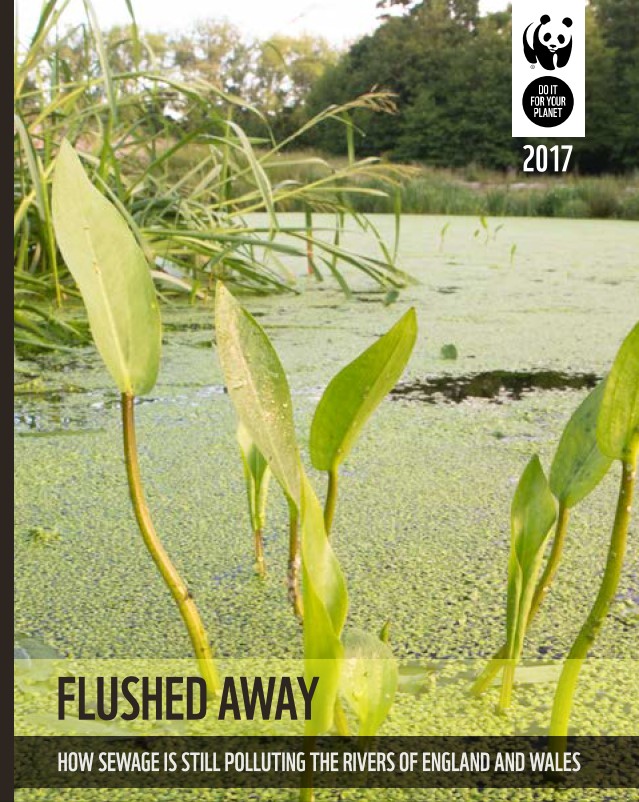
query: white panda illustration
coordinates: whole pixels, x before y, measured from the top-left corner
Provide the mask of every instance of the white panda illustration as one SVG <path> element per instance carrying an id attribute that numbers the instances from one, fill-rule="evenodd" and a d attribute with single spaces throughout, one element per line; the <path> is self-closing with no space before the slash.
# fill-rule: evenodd
<path id="1" fill-rule="evenodd" d="M 573 23 L 569 17 L 565 17 L 559 23 L 553 23 L 549 15 L 541 16 L 540 22 L 534 30 L 536 23 L 532 23 L 527 27 L 523 37 L 524 49 L 527 60 L 532 64 L 538 63 L 546 70 L 552 70 L 566 66 L 570 58 L 572 47 L 572 35 L 570 29 Z"/>

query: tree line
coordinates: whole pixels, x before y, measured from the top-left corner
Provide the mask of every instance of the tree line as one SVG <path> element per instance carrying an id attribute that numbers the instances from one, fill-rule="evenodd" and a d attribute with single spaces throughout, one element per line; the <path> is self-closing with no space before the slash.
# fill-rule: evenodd
<path id="1" fill-rule="evenodd" d="M 245 102 L 247 109 L 246 116 L 253 134 L 263 136 L 268 127 L 287 126 L 286 120 L 297 110 L 301 109 L 312 88 L 328 66 L 337 63 L 341 51 L 322 37 L 309 34 L 294 35 L 278 34 L 263 40 L 246 36 L 238 27 L 225 20 L 201 19 L 185 29 L 171 33 L 155 31 L 139 32 L 134 25 L 115 26 L 102 33 L 104 50 L 108 55 L 109 68 L 122 98 L 131 97 L 131 118 L 139 117 L 139 108 L 132 102 L 146 92 L 150 108 L 146 109 L 147 115 L 157 114 L 158 129 L 173 121 L 188 131 L 213 129 L 220 116 L 216 113 L 209 114 L 201 102 L 189 103 L 188 86 L 194 88 L 200 97 L 209 97 L 209 111 L 220 112 L 220 91 Z M 103 62 L 87 24 L 68 28 L 55 44 L 57 70 L 64 70 L 63 78 L 70 83 L 93 83 L 95 96 L 105 91 L 102 80 Z M 176 82 L 174 92 L 166 84 L 162 90 L 147 91 L 152 84 L 140 78 L 147 72 Z M 228 103 L 226 108 L 236 114 L 236 103 Z"/>
<path id="2" fill-rule="evenodd" d="M 511 138 L 511 10 L 481 14 L 478 0 L 379 0 L 381 23 L 377 29 L 342 52 L 320 37 L 279 35 L 263 40 L 249 39 L 231 23 L 205 20 L 178 34 L 150 33 L 138 38 L 128 25 L 111 29 L 104 36 L 113 73 L 124 76 L 146 70 L 196 84 L 201 97 L 208 84 L 245 101 L 247 111 L 234 111 L 235 119 L 255 138 L 284 138 L 328 106 L 343 103 L 372 90 L 390 91 L 394 96 L 395 113 L 390 115 L 358 110 L 349 120 L 358 156 L 381 155 L 396 162 L 418 162 L 441 167 L 460 167 L 472 164 L 503 170 L 521 165 L 523 145 L 545 142 Z M 625 172 L 639 168 L 639 0 L 591 0 L 586 10 L 586 139 L 575 139 L 573 162 L 582 173 Z M 189 105 L 183 93 L 166 91 L 147 95 L 160 130 L 168 120 L 185 131 L 214 131 L 216 124 L 201 103 Z M 63 61 L 74 77 L 98 75 L 101 68 L 96 53 L 87 47 L 82 27 L 65 37 Z M 312 128 L 299 144 L 333 154 L 346 154 L 349 146 L 344 126 L 334 121 Z M 211 109 L 221 103 L 219 92 L 211 92 Z M 120 91 L 126 95 L 127 80 L 119 80 Z M 140 89 L 131 82 L 131 95 Z"/>
<path id="3" fill-rule="evenodd" d="M 406 0 L 380 0 L 379 7 L 403 6 L 404 14 L 387 18 L 374 33 L 359 40 L 314 83 L 305 101 L 307 115 L 376 86 L 396 93 L 397 114 L 392 117 L 357 114 L 352 121 L 359 133 L 357 151 L 363 155 L 384 154 L 393 160 L 422 162 L 441 167 L 456 167 L 474 163 L 501 170 L 521 164 L 522 145 L 544 142 L 511 138 L 511 9 L 481 15 L 478 0 L 425 0 L 416 4 Z M 586 138 L 574 140 L 574 162 L 583 173 L 624 172 L 639 167 L 639 2 L 635 0 L 591 0 L 586 10 Z M 312 145 L 333 153 L 346 151 L 344 136 L 335 126 L 314 132 Z"/>

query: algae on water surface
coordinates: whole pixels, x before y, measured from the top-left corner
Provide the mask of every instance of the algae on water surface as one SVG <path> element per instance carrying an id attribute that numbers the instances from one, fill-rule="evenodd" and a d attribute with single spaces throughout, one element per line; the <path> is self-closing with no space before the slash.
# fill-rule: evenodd
<path id="1" fill-rule="evenodd" d="M 400 658 L 441 662 L 486 657 L 502 640 L 510 497 L 525 461 L 538 450 L 547 467 L 561 430 L 585 390 L 532 391 L 497 405 L 472 397 L 454 405 L 416 403 L 400 398 L 383 402 L 342 471 L 342 495 L 334 526 L 334 545 L 349 580 L 352 603 L 350 625 L 376 631 L 391 617 L 393 649 Z M 618 222 L 506 220 L 498 240 L 483 247 L 472 236 L 476 220 L 454 218 L 442 253 L 437 251 L 442 219 L 412 216 L 404 220 L 399 263 L 420 280 L 388 308 L 363 285 L 349 302 L 327 281 L 296 296 L 244 300 L 272 337 L 290 376 L 299 435 L 305 441 L 314 407 L 328 379 L 383 331 L 411 304 L 417 307 L 421 332 L 405 381 L 497 371 L 603 374 L 637 315 L 639 225 Z M 43 381 L 54 395 L 26 394 L 16 398 L 16 628 L 71 657 L 120 659 L 188 656 L 188 643 L 167 594 L 143 548 L 130 511 L 122 462 L 117 399 L 90 348 L 72 357 L 47 357 Z M 142 469 L 156 522 L 195 596 L 222 657 L 300 657 L 301 633 L 286 604 L 285 570 L 287 542 L 285 502 L 273 491 L 264 545 L 272 570 L 264 582 L 254 576 L 241 466 L 236 451 L 233 414 L 210 343 L 211 308 L 165 308 L 165 357 L 155 392 L 138 409 Z M 617 477 L 612 474 L 575 513 L 559 577 L 528 638 L 524 658 L 559 658 L 568 648 L 591 603 L 606 549 Z M 637 636 L 639 541 L 632 537 L 618 599 L 594 652 L 596 657 L 633 661 L 639 654 Z M 590 705 L 583 715 L 595 732 L 602 721 L 622 732 L 631 714 L 622 700 L 610 699 L 605 706 Z M 384 792 L 384 799 L 507 799 L 503 792 Z M 113 800 L 113 792 L 42 791 L 19 793 L 19 800 Z M 390 728 L 437 711 L 428 696 L 426 703 L 400 702 Z M 201 792 L 125 792 L 128 800 L 207 799 Z M 495 726 L 488 702 L 468 705 L 468 727 Z M 348 236 L 351 247 L 371 248 L 370 238 L 358 231 Z M 29 535 L 37 528 L 58 533 L 45 546 Z M 442 361 L 441 346 L 454 342 L 459 358 Z M 293 799 L 295 792 L 264 792 L 260 799 Z M 596 700 L 596 690 L 585 683 L 581 699 Z M 606 791 L 606 799 L 627 800 L 627 792 Z M 550 704 L 553 684 L 545 685 L 544 704 Z M 508 252 L 515 241 L 518 256 L 511 266 Z M 361 792 L 340 792 L 340 798 L 361 798 Z M 518 800 L 543 798 L 521 791 Z M 561 801 L 586 798 L 566 792 Z"/>

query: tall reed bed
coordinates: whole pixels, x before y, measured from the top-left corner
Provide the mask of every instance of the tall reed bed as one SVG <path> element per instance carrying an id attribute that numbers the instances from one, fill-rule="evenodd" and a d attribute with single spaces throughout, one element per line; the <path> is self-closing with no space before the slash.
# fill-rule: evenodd
<path id="1" fill-rule="evenodd" d="M 16 289 L 16 343 L 25 347 L 64 347 L 86 335 L 86 328 L 67 323 L 58 310 L 77 300 L 77 291 L 58 249 L 51 217 L 51 179 L 62 138 L 75 143 L 94 185 L 123 215 L 148 261 L 161 297 L 180 291 L 193 299 L 206 296 L 219 278 L 244 291 L 263 293 L 295 291 L 296 278 L 289 264 L 298 257 L 304 265 L 312 251 L 313 273 L 319 280 L 329 275 L 348 293 L 348 270 L 361 270 L 375 283 L 392 291 L 410 280 L 395 264 L 396 248 L 386 247 L 380 236 L 378 257 L 362 256 L 342 248 L 340 233 L 347 215 L 367 230 L 375 227 L 356 212 L 352 200 L 361 195 L 380 198 L 395 190 L 409 169 L 368 158 L 333 165 L 317 157 L 286 156 L 284 151 L 310 129 L 333 117 L 346 123 L 351 110 L 362 107 L 382 113 L 394 110 L 388 94 L 372 92 L 339 107 L 327 108 L 283 141 L 276 142 L 263 115 L 242 100 L 201 79 L 186 83 L 178 73 L 150 69 L 114 70 L 92 2 L 86 0 L 87 23 L 75 28 L 63 28 L 68 0 L 49 0 L 43 6 L 37 29 L 28 44 L 15 43 L 14 120 L 14 282 Z M 275 235 L 282 230 L 278 213 L 296 203 L 308 213 L 304 225 L 286 228 L 286 243 Z M 257 142 L 233 120 L 240 110 L 261 119 L 265 136 Z M 335 214 L 333 236 L 316 236 L 312 216 L 316 210 Z M 184 114 L 196 108 L 201 126 L 188 132 L 166 113 Z M 130 44 L 134 54 L 147 46 L 136 25 L 131 4 Z M 248 216 L 256 211 L 266 213 L 263 225 Z M 344 136 L 353 136 L 347 123 Z"/>
<path id="2" fill-rule="evenodd" d="M 512 176 L 471 166 L 457 170 L 415 165 L 405 166 L 398 189 L 403 213 L 414 214 L 512 216 L 639 220 L 639 175 L 590 177 L 570 176 L 552 177 L 516 175 Z M 308 182 L 325 177 L 330 170 L 348 164 L 348 157 L 333 157 L 329 166 L 320 152 L 308 149 L 286 149 L 269 159 L 269 174 L 274 182 L 289 180 Z M 352 182 L 361 188 L 381 190 L 383 194 L 358 194 L 351 198 L 351 207 L 362 213 L 395 213 L 395 194 L 387 192 L 388 186 L 371 176 L 359 175 Z M 192 144 L 187 146 L 174 166 L 182 170 L 192 169 L 204 156 L 204 145 Z M 302 203 L 297 199 L 283 201 L 281 211 L 304 211 Z"/>
<path id="3" fill-rule="evenodd" d="M 402 208 L 405 213 L 414 214 L 516 216 L 579 219 L 610 219 L 639 220 L 639 182 L 634 177 L 620 178 L 612 177 L 580 178 L 534 181 L 506 180 L 503 175 L 488 175 L 486 182 L 467 181 L 451 172 L 418 168 L 417 172 L 402 182 L 400 190 Z M 362 213 L 393 213 L 393 201 L 392 197 L 358 196 L 353 205 Z M 374 181 L 363 185 L 376 189 L 378 184 Z"/>

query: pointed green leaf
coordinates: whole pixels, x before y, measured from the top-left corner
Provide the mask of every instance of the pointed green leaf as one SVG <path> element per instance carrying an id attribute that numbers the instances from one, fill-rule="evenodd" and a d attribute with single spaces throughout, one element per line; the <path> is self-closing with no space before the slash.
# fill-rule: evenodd
<path id="1" fill-rule="evenodd" d="M 139 395 L 149 392 L 155 384 L 159 366 L 161 343 L 161 325 L 157 299 L 147 262 L 132 233 L 117 210 L 89 181 L 77 155 L 66 139 L 62 144 L 57 159 L 53 184 L 53 218 L 56 237 L 61 253 L 83 296 L 95 344 L 120 391 L 130 395 Z"/>
<path id="2" fill-rule="evenodd" d="M 302 479 L 301 536 L 302 574 L 303 580 L 305 673 L 308 682 L 314 676 L 320 677 L 312 708 L 312 719 L 306 723 L 305 735 L 314 735 L 329 731 L 332 724 L 342 665 L 343 648 L 340 638 L 347 612 L 348 599 L 345 581 L 338 562 L 326 535 L 322 508 L 305 474 Z"/>
<path id="3" fill-rule="evenodd" d="M 253 442 L 245 427 L 240 423 L 237 432 L 237 438 L 241 453 L 248 498 L 249 510 L 252 527 L 254 531 L 263 529 L 265 522 L 265 518 L 268 489 L 271 473 L 267 461 Z"/>
<path id="4" fill-rule="evenodd" d="M 597 422 L 605 388 L 605 381 L 601 381 L 589 394 L 574 412 L 563 432 L 551 467 L 549 480 L 551 489 L 556 498 L 567 508 L 573 507 L 589 494 L 599 483 L 609 470 L 612 460 L 601 452 L 597 443 Z"/>
<path id="5" fill-rule="evenodd" d="M 509 659 L 516 659 L 520 656 L 532 599 L 549 532 L 556 518 L 556 504 L 537 454 L 528 463 L 521 477 L 513 499 L 511 511 L 511 547 L 509 565 L 507 613 L 507 646 Z"/>
<path id="6" fill-rule="evenodd" d="M 279 228 L 273 197 L 272 188 L 269 179 L 248 138 L 241 127 L 231 121 L 227 120 L 227 125 L 235 134 L 238 140 L 237 147 L 243 152 L 253 176 L 265 210 L 268 214 L 270 226 L 274 232 Z"/>
<path id="7" fill-rule="evenodd" d="M 241 452 L 246 464 L 247 469 L 257 482 L 262 481 L 263 477 L 269 470 L 267 461 L 256 446 L 246 428 L 241 422 L 238 426 L 236 435 Z"/>
<path id="8" fill-rule="evenodd" d="M 633 441 L 639 437 L 639 323 L 637 323 L 623 342 L 618 352 L 607 380 L 597 427 L 597 438 L 599 447 L 604 454 L 613 459 L 624 459 Z"/>
<path id="9" fill-rule="evenodd" d="M 361 429 L 379 404 L 396 383 L 404 370 L 414 346 L 417 334 L 417 323 L 415 311 L 412 307 L 388 332 L 336 375 L 328 385 L 316 409 L 311 428 L 310 443 L 311 460 L 316 469 L 328 471 L 337 467 L 351 450 Z"/>
<path id="10" fill-rule="evenodd" d="M 390 648 L 375 636 L 360 630 L 349 630 L 343 638 L 344 648 L 344 664 L 340 684 L 340 689 L 359 720 L 358 736 L 375 736 L 386 718 L 395 698 L 398 682 L 398 666 Z"/>
<path id="11" fill-rule="evenodd" d="M 300 462 L 294 426 L 290 392 L 284 369 L 268 337 L 256 321 L 233 297 L 222 283 L 218 281 L 215 316 L 217 349 L 229 393 L 240 421 L 257 448 L 265 457 L 271 470 L 289 498 L 299 509 L 300 489 Z"/>

